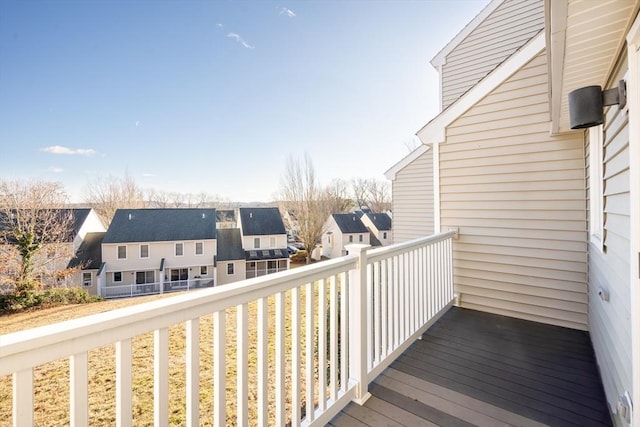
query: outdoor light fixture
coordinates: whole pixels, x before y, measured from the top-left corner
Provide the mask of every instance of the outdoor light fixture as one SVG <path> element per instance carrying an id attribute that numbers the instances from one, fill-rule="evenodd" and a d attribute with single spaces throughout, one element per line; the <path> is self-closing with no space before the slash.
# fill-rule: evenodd
<path id="1" fill-rule="evenodd" d="M 617 104 L 621 110 L 626 104 L 626 84 L 624 80 L 620 80 L 617 87 L 603 91 L 600 86 L 589 86 L 574 90 L 568 93 L 570 124 L 571 129 L 580 129 L 587 128 L 599 125 L 603 123 L 604 119 L 603 107 Z"/>

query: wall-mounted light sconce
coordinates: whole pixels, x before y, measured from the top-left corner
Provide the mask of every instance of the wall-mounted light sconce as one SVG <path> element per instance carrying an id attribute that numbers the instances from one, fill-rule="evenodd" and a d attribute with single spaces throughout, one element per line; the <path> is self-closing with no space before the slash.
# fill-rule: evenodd
<path id="1" fill-rule="evenodd" d="M 624 80 L 620 80 L 617 87 L 603 91 L 600 86 L 589 86 L 574 90 L 568 93 L 570 124 L 571 129 L 581 129 L 601 125 L 604 121 L 603 107 L 617 104 L 621 110 L 626 104 L 626 84 Z"/>

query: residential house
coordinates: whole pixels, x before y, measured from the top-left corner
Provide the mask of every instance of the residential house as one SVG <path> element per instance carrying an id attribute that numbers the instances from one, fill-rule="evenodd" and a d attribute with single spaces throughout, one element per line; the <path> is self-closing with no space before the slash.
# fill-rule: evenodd
<path id="1" fill-rule="evenodd" d="M 348 252 L 345 246 L 353 243 L 370 244 L 370 232 L 360 219 L 358 213 L 349 213 L 347 214 L 332 214 L 327 220 L 325 224 L 325 231 L 322 237 L 322 256 L 329 258 L 339 257 L 347 254 Z"/>
<path id="2" fill-rule="evenodd" d="M 246 279 L 289 269 L 289 255 L 287 249 L 287 234 L 278 208 L 238 208 L 238 224 L 241 231 L 242 245 L 245 251 L 246 269 Z"/>
<path id="3" fill-rule="evenodd" d="M 242 237 L 240 228 L 220 228 L 217 232 L 217 258 L 216 256 L 217 285 L 222 285 L 246 279 L 246 257 L 245 252 L 242 246 Z"/>
<path id="4" fill-rule="evenodd" d="M 107 297 L 137 295 L 213 286 L 215 278 L 214 259 L 217 253 L 216 234 L 216 209 L 177 208 L 175 209 L 118 209 L 102 242 L 102 266 L 99 271 L 98 287 L 100 295 Z"/>
<path id="5" fill-rule="evenodd" d="M 59 242 L 51 242 L 41 249 L 37 255 L 35 265 L 38 266 L 35 272 L 46 286 L 81 286 L 81 274 L 74 271 L 70 272 L 68 268 L 72 268 L 71 262 L 77 251 L 83 243 L 87 235 L 96 232 L 104 232 L 105 228 L 95 211 L 89 208 L 64 208 L 52 210 L 52 214 L 57 215 L 64 221 L 69 220 L 69 233 Z M 73 264 L 74 270 L 82 266 Z"/>
<path id="6" fill-rule="evenodd" d="M 294 210 L 288 209 L 283 209 L 282 214 L 283 221 L 287 234 L 287 238 L 291 241 L 295 241 L 299 239 L 299 222 L 297 218 Z"/>
<path id="7" fill-rule="evenodd" d="M 98 295 L 97 279 L 98 273 L 102 265 L 102 242 L 106 233 L 107 232 L 91 232 L 86 234 L 82 242 L 76 252 L 74 257 L 70 260 L 67 267 L 76 271 L 74 280 L 92 295 Z"/>
<path id="8" fill-rule="evenodd" d="M 362 215 L 360 219 L 370 232 L 372 236 L 372 246 L 376 246 L 373 242 L 374 237 L 379 242 L 379 246 L 387 246 L 393 242 L 392 221 L 390 216 L 385 213 L 373 213 L 369 212 Z"/>
<path id="9" fill-rule="evenodd" d="M 458 232 L 453 248 L 455 289 L 462 307 L 589 331 L 602 377 L 608 403 L 617 425 L 628 425 L 630 401 L 640 401 L 640 299 L 638 269 L 640 239 L 639 148 L 640 75 L 638 1 L 595 2 L 494 0 L 431 61 L 440 74 L 442 112 L 416 133 L 424 144 L 386 172 L 393 183 L 395 241 L 417 237 L 409 229 Z M 604 106 L 604 124 L 574 131 L 570 123 L 579 105 L 568 106 L 568 93 L 591 84 L 617 90 L 620 80 L 626 81 L 627 104 Z"/>

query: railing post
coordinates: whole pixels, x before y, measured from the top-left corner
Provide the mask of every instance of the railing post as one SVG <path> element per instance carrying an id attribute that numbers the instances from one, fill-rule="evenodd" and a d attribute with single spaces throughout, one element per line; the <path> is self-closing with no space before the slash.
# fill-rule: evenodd
<path id="1" fill-rule="evenodd" d="M 369 397 L 368 388 L 367 345 L 368 334 L 367 315 L 367 293 L 367 249 L 372 246 L 361 244 L 352 244 L 344 247 L 348 252 L 358 256 L 357 269 L 350 271 L 349 282 L 349 376 L 356 381 L 356 397 L 354 401 L 360 405 L 364 404 Z"/>

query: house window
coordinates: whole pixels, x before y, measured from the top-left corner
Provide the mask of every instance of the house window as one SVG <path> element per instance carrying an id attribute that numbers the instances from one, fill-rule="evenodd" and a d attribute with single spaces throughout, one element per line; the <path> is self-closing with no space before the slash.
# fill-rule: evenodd
<path id="1" fill-rule="evenodd" d="M 153 283 L 155 282 L 155 278 L 154 271 L 140 271 L 136 272 L 136 284 L 144 284 Z"/>
<path id="2" fill-rule="evenodd" d="M 383 239 L 387 239 L 387 232 L 383 232 Z"/>
<path id="3" fill-rule="evenodd" d="M 208 274 L 208 270 L 207 266 L 201 266 L 200 269 L 200 274 L 202 275 L 206 275 Z"/>
<path id="4" fill-rule="evenodd" d="M 195 247 L 195 254 L 198 255 L 203 255 L 203 242 L 196 242 Z"/>
<path id="5" fill-rule="evenodd" d="M 363 235 L 359 235 L 358 238 L 359 236 L 359 242 L 363 242 Z"/>
<path id="6" fill-rule="evenodd" d="M 227 275 L 234 275 L 235 273 L 234 268 L 234 264 L 232 263 L 228 263 L 227 266 Z"/>
<path id="7" fill-rule="evenodd" d="M 84 272 L 82 275 L 82 282 L 83 286 L 88 287 L 92 285 L 92 274 L 90 273 Z"/>
<path id="8" fill-rule="evenodd" d="M 176 243 L 175 246 L 175 255 L 178 256 L 183 256 L 183 250 L 184 248 L 183 243 Z"/>
<path id="9" fill-rule="evenodd" d="M 126 259 L 127 257 L 127 247 L 123 245 L 117 247 L 117 258 L 120 259 Z"/>
<path id="10" fill-rule="evenodd" d="M 149 245 L 147 244 L 143 244 L 141 245 L 140 246 L 140 258 L 148 258 L 149 256 Z"/>
<path id="11" fill-rule="evenodd" d="M 122 282 L 122 272 L 113 272 L 113 282 Z"/>
<path id="12" fill-rule="evenodd" d="M 353 243 L 353 235 L 349 235 L 349 243 Z"/>
<path id="13" fill-rule="evenodd" d="M 275 248 L 276 246 L 276 238 L 274 237 L 270 237 L 269 244 L 271 245 L 268 247 L 272 248 Z"/>
<path id="14" fill-rule="evenodd" d="M 589 210 L 590 216 L 589 229 L 590 241 L 602 250 L 603 244 L 603 126 L 590 127 L 588 131 L 589 147 Z"/>
<path id="15" fill-rule="evenodd" d="M 254 238 L 254 247 L 255 249 L 259 249 L 260 247 L 260 238 Z"/>
<path id="16" fill-rule="evenodd" d="M 172 282 L 188 280 L 188 269 L 184 268 L 180 269 L 172 269 L 170 275 L 171 273 L 171 280 Z"/>

